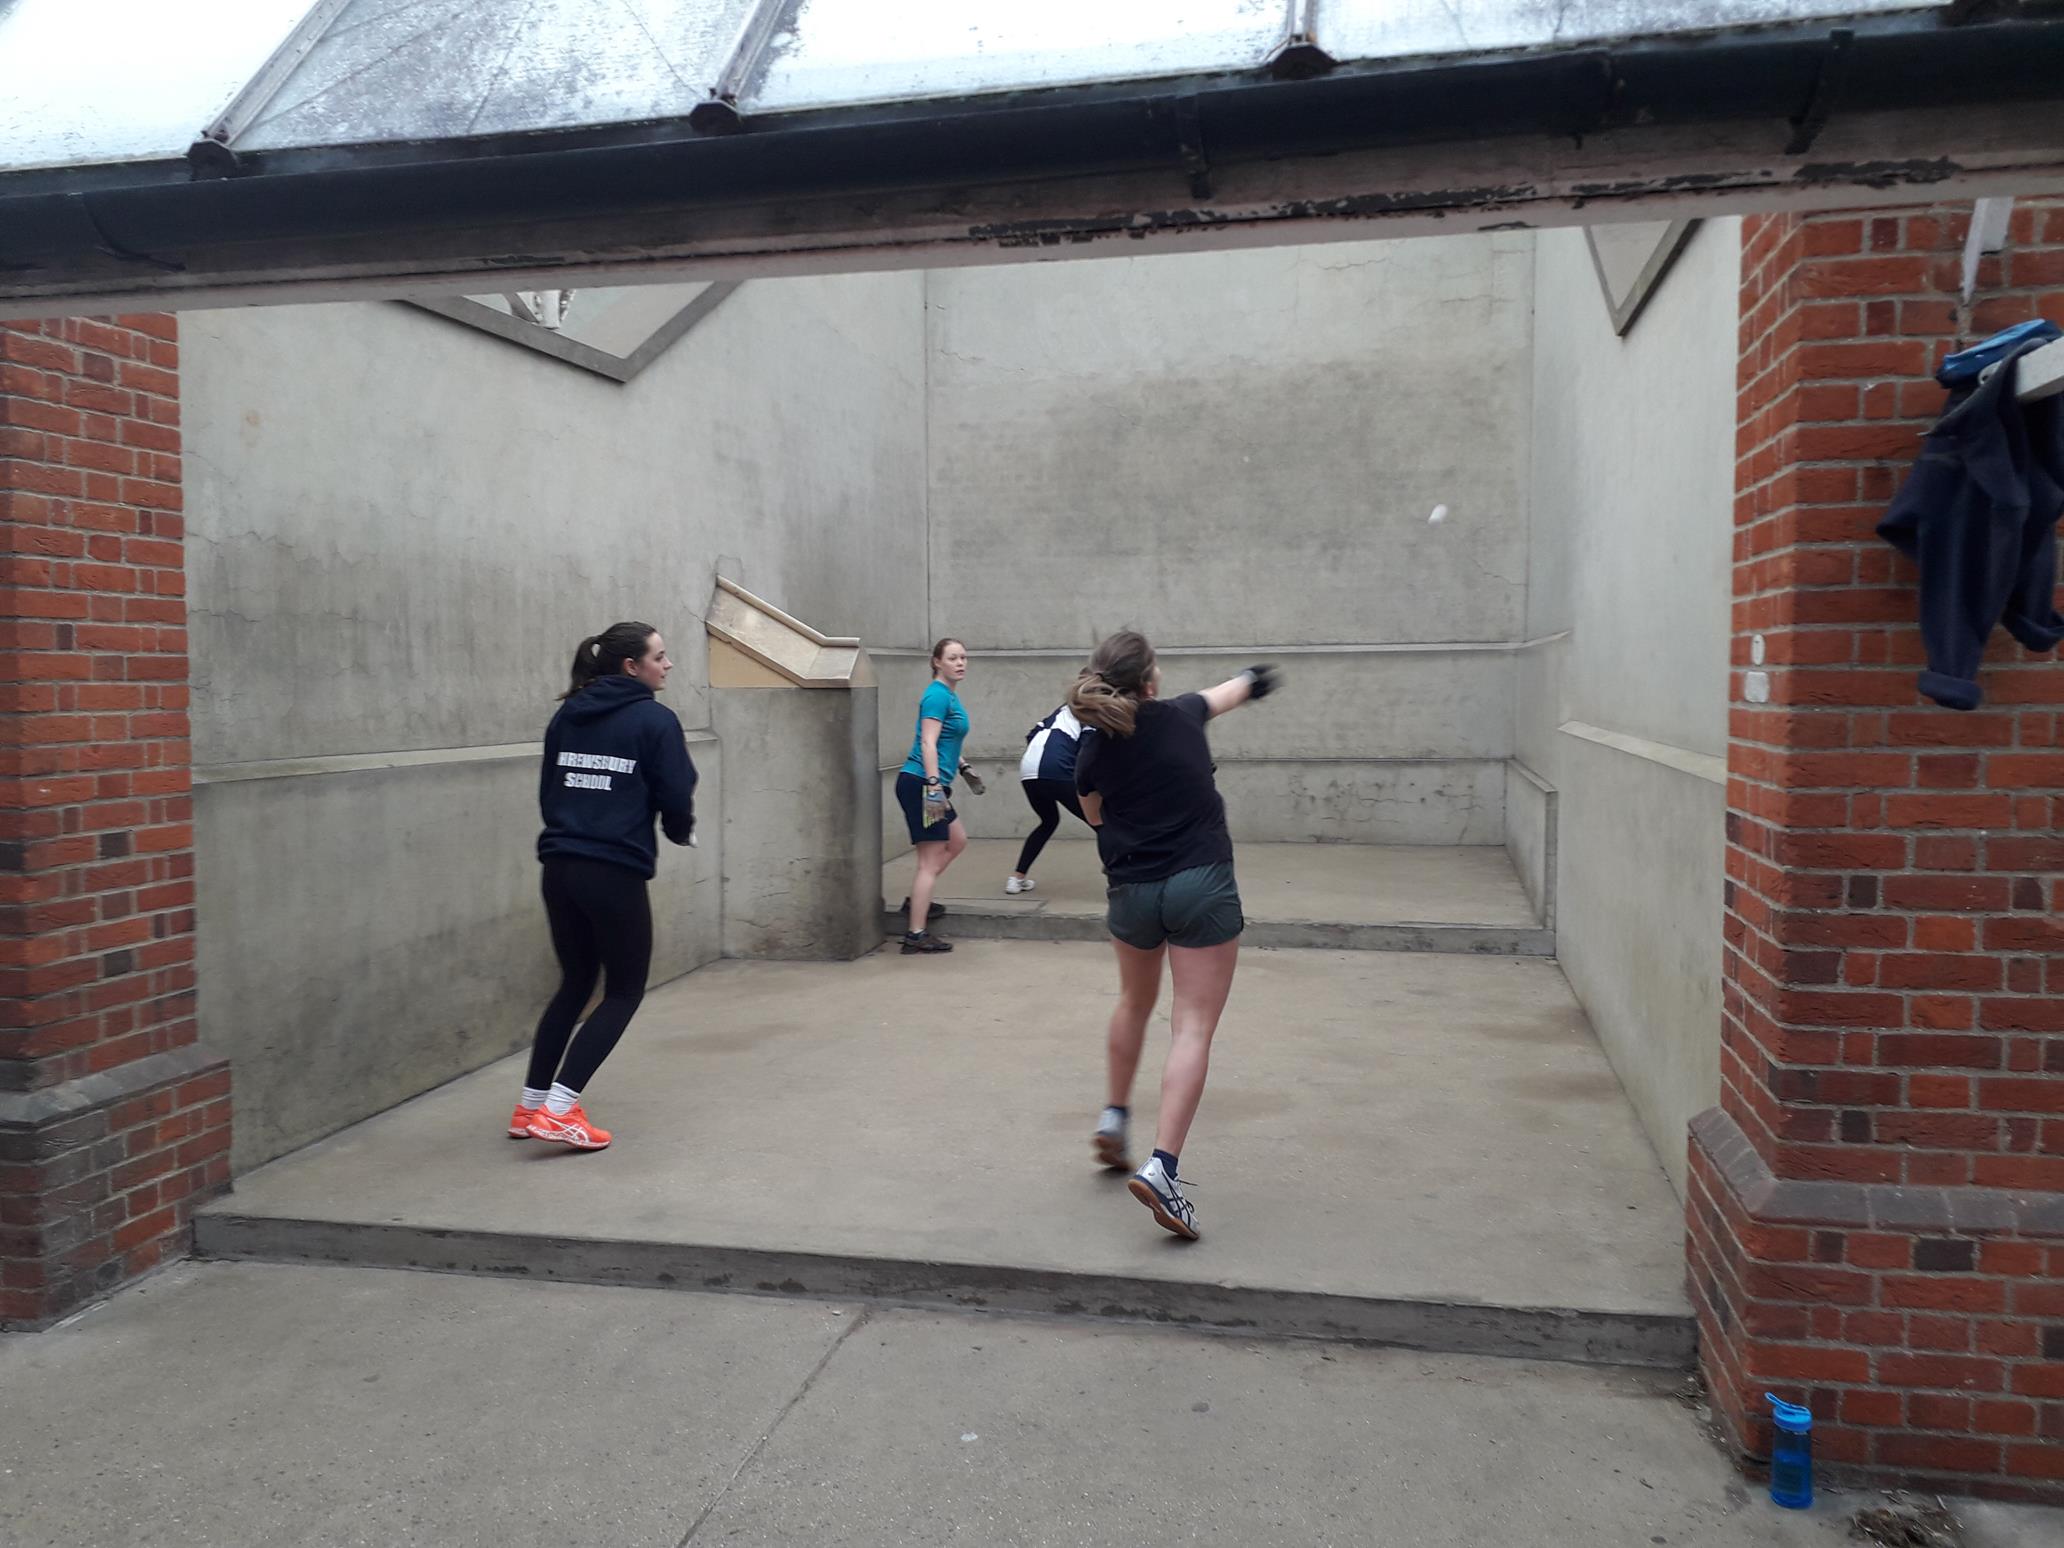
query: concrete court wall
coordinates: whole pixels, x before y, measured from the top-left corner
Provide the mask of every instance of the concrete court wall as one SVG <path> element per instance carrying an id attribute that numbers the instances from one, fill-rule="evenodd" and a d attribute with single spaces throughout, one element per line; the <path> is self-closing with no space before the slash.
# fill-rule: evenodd
<path id="1" fill-rule="evenodd" d="M 1280 661 L 1291 686 L 1263 709 L 1227 722 L 1213 737 L 1236 836 L 1250 840 L 1501 843 L 1513 655 L 1524 620 L 1532 235 L 1504 234 L 933 273 L 927 281 L 931 637 L 961 635 L 975 656 L 966 691 L 975 759 L 1012 777 L 1027 726 L 1051 709 L 1096 638 L 1129 624 L 1156 640 L 1171 691 L 1205 686 L 1260 658 Z M 906 749 L 926 662 L 881 652 L 884 764 L 894 767 Z M 1018 794 L 1006 787 L 961 805 L 977 836 L 1016 836 L 1029 820 Z M 885 833 L 898 844 L 902 822 L 885 796 Z"/>
<path id="2" fill-rule="evenodd" d="M 1545 231 L 1538 236 L 1533 374 L 1534 413 L 1527 647 L 1516 659 L 1515 758 L 1554 789 L 1558 803 L 1557 954 L 1677 1188 L 1685 1187 L 1687 1121 L 1717 1100 L 1739 239 L 1739 221 L 1724 218 L 1701 225 L 1627 337 L 1614 336 L 1582 231 Z"/>
<path id="3" fill-rule="evenodd" d="M 535 893 L 536 749 L 576 640 L 622 616 L 644 617 L 662 629 L 678 664 L 665 699 L 691 729 L 710 722 L 702 613 L 717 566 L 827 632 L 906 640 L 924 633 L 922 279 L 895 275 L 748 284 L 634 382 L 624 387 L 414 310 L 384 303 L 188 314 L 182 337 L 198 840 L 200 1012 L 208 1043 L 236 1061 L 238 1170 L 265 1160 L 523 1045 L 556 976 Z M 727 767 L 708 738 L 691 746 L 704 777 L 700 850 L 662 848 L 655 981 L 689 970 L 719 954 L 722 788 L 755 772 Z"/>

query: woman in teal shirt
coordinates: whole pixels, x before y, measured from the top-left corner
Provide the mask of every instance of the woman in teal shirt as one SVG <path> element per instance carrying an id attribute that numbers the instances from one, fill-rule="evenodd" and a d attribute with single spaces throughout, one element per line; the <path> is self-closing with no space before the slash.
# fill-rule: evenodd
<path id="1" fill-rule="evenodd" d="M 916 853 L 916 873 L 907 902 L 908 915 L 901 950 L 903 954 L 934 954 L 952 950 L 951 944 L 928 931 L 928 917 L 936 881 L 968 845 L 965 827 L 954 813 L 950 797 L 970 721 L 955 691 L 968 670 L 968 654 L 962 642 L 946 637 L 935 644 L 930 658 L 934 677 L 921 698 L 913 744 L 895 787 Z"/>

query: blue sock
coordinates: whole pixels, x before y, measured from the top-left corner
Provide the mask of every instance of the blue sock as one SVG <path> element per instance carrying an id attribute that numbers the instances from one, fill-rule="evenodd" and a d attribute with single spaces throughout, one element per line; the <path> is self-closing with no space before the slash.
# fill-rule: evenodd
<path id="1" fill-rule="evenodd" d="M 1177 1177 L 1177 1156 L 1156 1148 L 1153 1152 L 1153 1157 L 1161 1161 L 1171 1181 Z"/>

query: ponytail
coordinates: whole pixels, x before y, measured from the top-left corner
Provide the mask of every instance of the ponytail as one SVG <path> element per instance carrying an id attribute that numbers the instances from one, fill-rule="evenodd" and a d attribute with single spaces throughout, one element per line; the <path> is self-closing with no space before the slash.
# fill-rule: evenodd
<path id="1" fill-rule="evenodd" d="M 1079 722 L 1117 737 L 1129 737 L 1134 734 L 1136 719 L 1136 701 L 1125 696 L 1091 669 L 1085 668 L 1068 692 L 1068 706 Z"/>
<path id="2" fill-rule="evenodd" d="M 598 678 L 620 672 L 625 660 L 642 659 L 657 629 L 643 622 L 627 621 L 614 624 L 601 634 L 583 639 L 577 648 L 571 664 L 569 688 L 560 696 L 562 700 L 573 697 Z"/>
<path id="3" fill-rule="evenodd" d="M 1067 706 L 1081 723 L 1117 737 L 1129 737 L 1135 733 L 1138 707 L 1155 669 L 1155 655 L 1146 637 L 1134 631 L 1122 631 L 1103 640 L 1068 692 Z"/>

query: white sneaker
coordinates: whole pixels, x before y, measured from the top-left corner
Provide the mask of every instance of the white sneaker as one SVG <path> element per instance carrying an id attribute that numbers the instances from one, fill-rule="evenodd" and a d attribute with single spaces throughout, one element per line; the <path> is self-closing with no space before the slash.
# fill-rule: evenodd
<path id="1" fill-rule="evenodd" d="M 1093 1138 L 1093 1149 L 1097 1162 L 1104 1167 L 1116 1170 L 1131 1170 L 1127 1151 L 1127 1120 L 1125 1115 L 1107 1107 L 1102 1114 Z"/>
<path id="2" fill-rule="evenodd" d="M 1004 889 L 1007 895 L 1015 895 L 1033 891 L 1036 885 L 1034 879 L 1028 877 L 1022 878 L 1013 875 L 1007 878 Z"/>
<path id="3" fill-rule="evenodd" d="M 1198 1239 L 1193 1206 L 1180 1191 L 1175 1178 L 1170 1176 L 1157 1157 L 1153 1157 L 1134 1174 L 1128 1185 L 1129 1191 L 1151 1210 L 1157 1223 L 1170 1232 L 1192 1240 Z"/>

